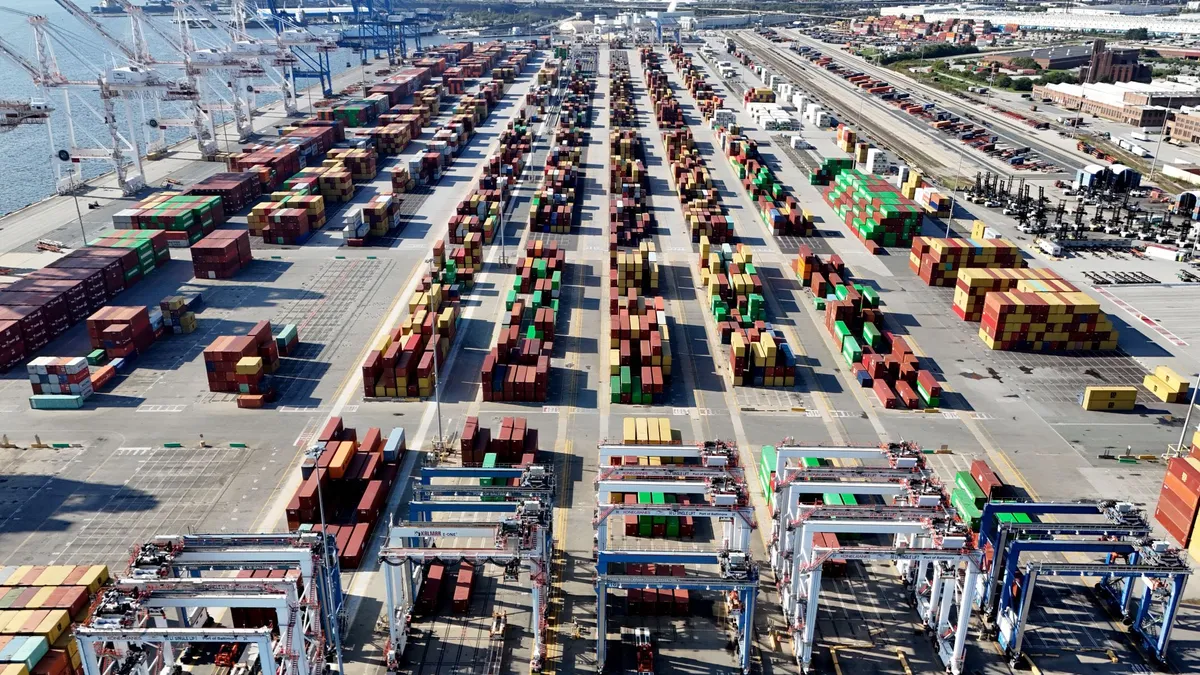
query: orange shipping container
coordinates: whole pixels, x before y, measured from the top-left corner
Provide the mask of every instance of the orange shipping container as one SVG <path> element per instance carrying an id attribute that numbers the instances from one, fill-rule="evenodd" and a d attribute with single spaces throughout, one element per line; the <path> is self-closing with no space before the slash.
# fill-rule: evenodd
<path id="1" fill-rule="evenodd" d="M 344 441 L 339 444 L 338 448 L 330 462 L 329 469 L 330 477 L 334 479 L 339 479 L 343 478 L 350 462 L 353 458 L 355 450 L 355 443 L 351 441 Z"/>

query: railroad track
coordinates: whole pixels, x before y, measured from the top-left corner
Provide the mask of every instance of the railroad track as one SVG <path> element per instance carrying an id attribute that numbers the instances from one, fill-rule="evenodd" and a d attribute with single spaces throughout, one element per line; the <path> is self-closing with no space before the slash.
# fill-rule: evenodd
<path id="1" fill-rule="evenodd" d="M 847 120 L 854 119 L 860 130 L 866 131 L 875 143 L 887 149 L 909 165 L 923 169 L 926 174 L 939 178 L 956 176 L 951 169 L 921 150 L 917 146 L 902 139 L 899 134 L 890 131 L 867 116 L 850 111 L 839 101 L 833 97 L 816 94 L 826 91 L 830 85 L 805 72 L 803 68 L 772 54 L 774 47 L 770 42 L 761 41 L 739 34 L 734 41 L 742 47 L 752 51 L 757 57 L 797 83 L 805 86 L 810 92 L 818 95 L 826 106 L 836 111 L 839 117 Z"/>

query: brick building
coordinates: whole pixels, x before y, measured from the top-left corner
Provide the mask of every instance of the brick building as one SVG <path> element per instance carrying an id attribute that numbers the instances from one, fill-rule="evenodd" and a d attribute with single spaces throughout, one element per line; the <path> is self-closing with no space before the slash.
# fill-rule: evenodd
<path id="1" fill-rule="evenodd" d="M 1113 84 L 1092 84 L 1076 85 L 1066 84 L 1034 85 L 1033 97 L 1049 99 L 1060 107 L 1137 127 L 1161 127 L 1166 121 L 1168 108 L 1200 105 L 1200 91 L 1196 87 L 1167 81 L 1157 81 L 1149 84 L 1133 82 Z"/>

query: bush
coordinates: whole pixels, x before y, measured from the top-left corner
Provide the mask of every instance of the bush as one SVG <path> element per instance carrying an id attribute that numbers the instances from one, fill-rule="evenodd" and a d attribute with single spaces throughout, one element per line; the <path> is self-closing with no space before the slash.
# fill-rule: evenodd
<path id="1" fill-rule="evenodd" d="M 889 54 L 880 58 L 881 65 L 887 65 L 898 62 L 931 58 L 938 58 L 979 53 L 978 47 L 968 45 L 943 44 L 926 45 L 917 51 L 903 53 Z"/>
<path id="2" fill-rule="evenodd" d="M 1029 92 L 1033 90 L 1034 83 L 1030 78 L 1024 77 L 1013 78 L 1011 88 L 1016 91 L 1025 92 Z"/>

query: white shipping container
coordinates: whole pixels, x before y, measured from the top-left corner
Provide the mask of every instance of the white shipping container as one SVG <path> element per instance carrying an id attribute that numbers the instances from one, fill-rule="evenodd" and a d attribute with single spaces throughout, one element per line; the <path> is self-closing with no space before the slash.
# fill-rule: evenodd
<path id="1" fill-rule="evenodd" d="M 1145 253 L 1148 257 L 1175 262 L 1180 260 L 1182 256 L 1182 252 L 1178 248 L 1149 243 L 1146 247 Z"/>

